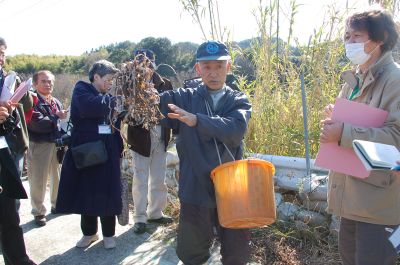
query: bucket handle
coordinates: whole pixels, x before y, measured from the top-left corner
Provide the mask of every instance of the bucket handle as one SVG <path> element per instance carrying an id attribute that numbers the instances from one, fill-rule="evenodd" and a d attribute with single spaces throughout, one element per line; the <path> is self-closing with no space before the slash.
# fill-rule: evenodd
<path id="1" fill-rule="evenodd" d="M 211 108 L 207 100 L 205 98 L 205 103 L 208 116 L 212 117 L 213 115 Z M 222 164 L 220 153 L 217 144 L 216 140 L 213 136 L 213 138 L 217 153 L 220 165 Z M 234 162 L 236 160 L 232 153 L 226 145 L 222 142 L 223 145 L 226 149 L 232 158 Z"/>

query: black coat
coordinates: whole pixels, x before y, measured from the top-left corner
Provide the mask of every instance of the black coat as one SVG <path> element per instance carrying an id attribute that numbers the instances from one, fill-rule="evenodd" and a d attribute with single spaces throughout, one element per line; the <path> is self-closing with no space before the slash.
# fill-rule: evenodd
<path id="1" fill-rule="evenodd" d="M 98 140 L 103 140 L 105 144 L 108 155 L 108 160 L 102 164 L 79 170 L 76 168 L 71 154 L 70 149 L 66 152 L 62 167 L 59 188 L 56 208 L 58 212 L 67 213 L 72 213 L 96 216 L 109 216 L 121 214 L 122 205 L 121 194 L 120 167 L 120 159 L 123 148 L 121 136 L 117 130 L 111 134 L 98 134 L 98 125 L 103 123 L 105 118 L 109 117 L 110 110 L 109 106 L 113 106 L 113 97 L 108 95 L 104 96 L 97 91 L 90 83 L 79 81 L 76 85 L 73 92 L 71 104 L 71 121 L 73 125 L 71 147 L 85 143 Z"/>
<path id="2" fill-rule="evenodd" d="M 142 125 L 132 126 L 129 125 L 127 131 L 127 139 L 129 146 L 130 144 L 130 149 L 138 153 L 143 156 L 148 157 L 150 156 L 151 143 L 150 132 L 149 130 L 145 129 Z M 174 90 L 171 83 L 168 79 L 162 77 L 158 74 L 155 71 L 153 75 L 153 80 L 154 86 L 157 90 L 159 94 L 160 93 L 170 90 Z M 165 151 L 170 140 L 171 135 L 171 131 L 169 128 L 163 127 L 161 134 L 161 139 L 163 140 L 165 149 Z"/>
<path id="3" fill-rule="evenodd" d="M 58 129 L 58 125 L 59 117 L 53 113 L 52 113 L 50 105 L 38 94 L 32 96 L 38 98 L 34 100 L 33 111 L 32 116 L 30 120 L 27 124 L 29 135 L 29 140 L 35 142 L 52 142 L 61 136 L 61 132 Z M 59 100 L 53 97 L 53 99 L 56 103 L 57 109 L 62 110 L 63 106 Z"/>
<path id="4" fill-rule="evenodd" d="M 2 195 L 14 199 L 23 199 L 27 198 L 27 195 L 21 181 L 19 172 L 18 171 L 16 163 L 13 157 L 9 148 L 2 148 L 0 151 L 0 185 L 3 190 Z M 0 136 L 5 136 L 11 134 L 16 127 L 19 122 L 19 114 L 15 110 L 6 121 L 6 122 L 0 125 Z M 22 140 L 21 138 L 16 140 Z"/>

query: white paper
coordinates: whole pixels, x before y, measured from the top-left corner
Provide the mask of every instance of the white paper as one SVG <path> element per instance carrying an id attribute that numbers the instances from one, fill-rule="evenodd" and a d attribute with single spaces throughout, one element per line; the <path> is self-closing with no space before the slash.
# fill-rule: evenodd
<path id="1" fill-rule="evenodd" d="M 14 92 L 16 81 L 17 76 L 15 72 L 14 71 L 10 71 L 5 78 L 3 86 L 3 88 L 7 88 L 9 91 Z"/>
<path id="2" fill-rule="evenodd" d="M 389 240 L 392 244 L 398 253 L 400 252 L 400 228 L 398 227 L 392 234 L 389 238 Z"/>
<path id="3" fill-rule="evenodd" d="M 99 134 L 111 134 L 111 129 L 110 125 L 104 124 L 100 125 L 99 126 Z"/>
<path id="4" fill-rule="evenodd" d="M 0 136 L 0 149 L 7 148 L 8 146 L 8 145 L 4 136 Z"/>
<path id="5" fill-rule="evenodd" d="M 59 124 L 60 128 L 58 129 L 62 129 L 65 132 L 67 132 L 68 123 L 70 119 L 70 107 L 68 107 L 67 112 L 67 117 L 64 119 L 59 119 Z M 68 126 L 72 126 L 71 124 Z"/>
<path id="6" fill-rule="evenodd" d="M 16 73 L 11 71 L 10 71 L 6 77 L 5 78 L 3 87 L 0 98 L 0 101 L 8 101 L 14 93 L 16 81 Z"/>
<path id="7" fill-rule="evenodd" d="M 11 97 L 14 94 L 6 88 L 3 88 L 1 94 L 0 101 L 8 101 Z"/>
<path id="8" fill-rule="evenodd" d="M 400 160 L 400 153 L 396 147 L 392 145 L 390 145 L 379 143 L 361 140 L 353 140 L 353 148 L 355 152 L 363 163 L 365 167 L 369 170 L 373 168 L 390 168 L 398 164 L 395 162 Z M 371 163 L 371 165 L 368 164 Z"/>

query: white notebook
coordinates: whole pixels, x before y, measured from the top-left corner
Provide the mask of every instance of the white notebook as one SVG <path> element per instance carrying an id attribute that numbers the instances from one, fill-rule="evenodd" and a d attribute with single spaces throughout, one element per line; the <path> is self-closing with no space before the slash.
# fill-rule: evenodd
<path id="1" fill-rule="evenodd" d="M 367 170 L 378 169 L 390 169 L 397 165 L 396 161 L 400 161 L 400 153 L 396 147 L 392 145 L 390 145 L 379 143 L 361 140 L 353 140 L 353 148 L 356 154 L 360 159 L 364 165 Z"/>

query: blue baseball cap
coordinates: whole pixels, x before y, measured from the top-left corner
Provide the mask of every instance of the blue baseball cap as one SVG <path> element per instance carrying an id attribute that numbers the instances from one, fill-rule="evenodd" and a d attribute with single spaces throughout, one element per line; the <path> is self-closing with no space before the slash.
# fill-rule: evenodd
<path id="1" fill-rule="evenodd" d="M 226 45 L 218 41 L 208 41 L 203 43 L 198 47 L 196 55 L 196 60 L 199 61 L 211 61 L 215 60 L 222 61 L 231 59 L 228 48 L 227 49 Z"/>
<path id="2" fill-rule="evenodd" d="M 136 49 L 134 52 L 134 56 L 143 55 L 147 57 L 150 61 L 154 62 L 155 60 L 155 56 L 153 51 L 149 49 Z M 139 59 L 141 59 L 140 56 L 139 57 Z"/>

